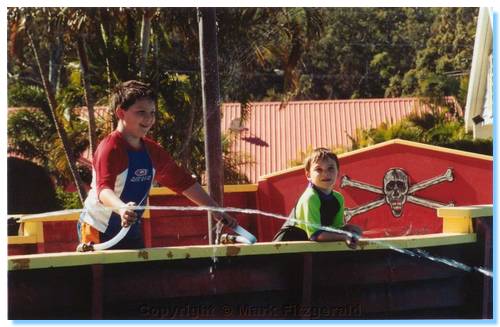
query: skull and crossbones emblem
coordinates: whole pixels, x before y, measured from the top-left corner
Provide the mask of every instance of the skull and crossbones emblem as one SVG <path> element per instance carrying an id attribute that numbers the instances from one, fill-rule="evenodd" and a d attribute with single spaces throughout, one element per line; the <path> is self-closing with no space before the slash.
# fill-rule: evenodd
<path id="1" fill-rule="evenodd" d="M 414 196 L 415 192 L 446 181 L 451 182 L 454 180 L 452 168 L 448 168 L 444 174 L 423 181 L 412 185 L 410 185 L 408 174 L 401 168 L 391 168 L 385 174 L 383 180 L 383 187 L 378 187 L 351 179 L 346 175 L 342 176 L 340 188 L 348 187 L 347 186 L 372 192 L 382 196 L 378 199 L 355 208 L 345 208 L 345 221 L 348 222 L 353 216 L 376 208 L 384 204 L 388 204 L 390 206 L 393 216 L 398 218 L 402 216 L 404 204 L 408 202 L 430 208 L 436 208 L 446 206 L 455 206 L 452 202 L 447 204 Z"/>

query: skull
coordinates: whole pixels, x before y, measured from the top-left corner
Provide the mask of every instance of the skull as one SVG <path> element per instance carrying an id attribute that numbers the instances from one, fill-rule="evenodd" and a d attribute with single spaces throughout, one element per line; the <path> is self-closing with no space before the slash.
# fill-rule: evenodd
<path id="1" fill-rule="evenodd" d="M 403 170 L 399 168 L 393 168 L 388 170 L 384 176 L 383 184 L 384 186 L 383 191 L 384 191 L 386 203 L 390 205 L 392 212 L 395 217 L 400 217 L 402 213 L 403 206 L 407 199 L 407 195 L 409 187 L 408 178 L 407 173 Z"/>

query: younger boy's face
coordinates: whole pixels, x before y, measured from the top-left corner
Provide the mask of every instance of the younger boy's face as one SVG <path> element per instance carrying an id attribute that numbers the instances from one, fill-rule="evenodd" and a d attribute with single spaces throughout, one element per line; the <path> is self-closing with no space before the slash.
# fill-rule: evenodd
<path id="1" fill-rule="evenodd" d="M 117 110 L 117 114 L 122 123 L 124 127 L 124 132 L 129 135 L 140 138 L 145 136 L 154 124 L 155 122 L 155 104 L 152 100 L 145 98 L 137 101 L 131 106 L 126 110 L 119 108 Z"/>
<path id="2" fill-rule="evenodd" d="M 314 185 L 326 193 L 330 193 L 336 181 L 338 174 L 338 169 L 336 163 L 333 159 L 327 158 L 316 162 L 312 162 L 308 172 L 306 172 L 307 179 Z"/>

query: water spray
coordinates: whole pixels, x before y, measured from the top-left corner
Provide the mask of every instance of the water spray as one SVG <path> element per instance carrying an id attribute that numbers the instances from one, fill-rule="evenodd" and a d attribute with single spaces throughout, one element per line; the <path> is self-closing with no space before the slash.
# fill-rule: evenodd
<path id="1" fill-rule="evenodd" d="M 449 266 L 458 269 L 468 272 L 478 272 L 488 277 L 493 278 L 493 272 L 487 268 L 481 267 L 472 267 L 452 259 L 448 259 L 434 256 L 423 250 L 419 249 L 411 250 L 398 248 L 388 243 L 375 240 L 364 239 L 366 242 L 379 245 L 391 250 L 407 255 L 418 258 L 423 258 L 435 262 L 441 263 Z M 262 211 L 255 209 L 246 209 L 230 207 L 223 208 L 219 207 L 199 206 L 136 206 L 128 208 L 135 210 L 161 210 L 184 211 L 210 211 L 222 213 L 226 212 L 230 212 L 247 214 L 260 215 L 285 220 L 289 219 L 295 220 L 286 216 Z M 126 234 L 128 230 L 123 229 L 113 238 L 106 242 L 98 244 L 88 244 L 84 245 L 80 244 L 76 250 L 81 251 L 104 250 L 114 245 L 122 239 Z M 246 244 L 254 244 L 257 240 L 254 236 L 239 225 L 233 229 L 239 236 L 238 242 Z M 358 235 L 344 230 L 328 227 L 309 224 L 313 227 L 327 231 L 346 235 L 350 237 L 358 237 Z M 51 215 L 60 215 L 60 212 L 56 212 Z M 85 209 L 71 210 L 81 212 Z M 113 209 L 122 209 L 120 208 L 110 208 Z M 45 217 L 50 215 L 44 214 Z"/>

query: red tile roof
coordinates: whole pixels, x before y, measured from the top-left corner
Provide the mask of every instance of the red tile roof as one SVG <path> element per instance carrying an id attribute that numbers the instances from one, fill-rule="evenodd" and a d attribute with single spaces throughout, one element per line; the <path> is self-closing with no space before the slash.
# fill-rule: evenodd
<path id="1" fill-rule="evenodd" d="M 356 129 L 367 129 L 376 127 L 385 122 L 389 124 L 396 123 L 414 111 L 421 113 L 430 109 L 416 98 L 386 98 L 379 99 L 336 100 L 320 101 L 298 101 L 288 102 L 285 106 L 280 102 L 269 102 L 251 103 L 248 118 L 232 137 L 233 144 L 231 149 L 242 155 L 249 155 L 252 162 L 241 166 L 240 171 L 247 176 L 252 183 L 256 183 L 259 177 L 291 167 L 290 162 L 299 157 L 300 152 L 305 152 L 309 147 L 350 148 L 352 143 L 348 136 L 355 136 Z M 221 126 L 223 132 L 227 132 L 232 128 L 238 127 L 241 105 L 237 103 L 227 103 L 222 105 L 223 116 Z M 455 104 L 459 115 L 463 114 L 462 110 L 455 100 L 451 98 L 449 100 Z"/>
<path id="2" fill-rule="evenodd" d="M 95 117 L 97 120 L 104 121 L 110 121 L 112 120 L 112 116 L 111 114 L 108 106 L 94 106 L 94 111 Z M 88 110 L 86 106 L 81 106 L 83 107 L 75 107 L 74 110 L 75 115 L 77 115 L 80 119 L 84 121 L 88 121 Z"/>

